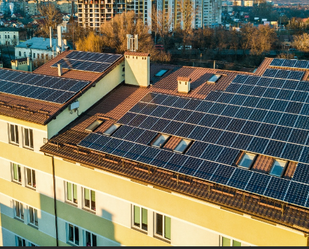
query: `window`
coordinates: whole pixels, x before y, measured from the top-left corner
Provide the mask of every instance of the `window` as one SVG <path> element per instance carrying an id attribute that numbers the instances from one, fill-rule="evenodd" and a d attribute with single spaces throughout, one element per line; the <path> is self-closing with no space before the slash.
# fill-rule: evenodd
<path id="1" fill-rule="evenodd" d="M 38 220 L 37 209 L 33 208 L 34 207 L 29 207 L 29 224 L 34 226 L 37 227 L 38 227 Z"/>
<path id="2" fill-rule="evenodd" d="M 20 219 L 20 220 L 24 220 L 24 213 L 23 204 L 18 201 L 14 201 L 14 217 Z"/>
<path id="3" fill-rule="evenodd" d="M 142 208 L 134 205 L 133 208 L 133 227 L 134 227 L 147 231 L 148 227 L 148 220 L 147 216 L 148 214 L 147 209 Z"/>
<path id="4" fill-rule="evenodd" d="M 287 161 L 275 159 L 273 165 L 269 174 L 275 176 L 281 177 L 282 174 L 285 167 L 287 163 Z"/>
<path id="5" fill-rule="evenodd" d="M 220 79 L 221 75 L 216 74 L 212 76 L 207 82 L 208 83 L 210 83 L 214 84 L 215 83 Z"/>
<path id="6" fill-rule="evenodd" d="M 20 165 L 13 163 L 11 163 L 12 175 L 12 181 L 16 182 L 21 184 L 21 170 Z"/>
<path id="7" fill-rule="evenodd" d="M 18 127 L 17 125 L 9 124 L 9 139 L 10 143 L 19 144 L 19 140 Z"/>
<path id="8" fill-rule="evenodd" d="M 239 164 L 239 166 L 244 167 L 249 169 L 256 156 L 255 154 L 249 153 L 245 153 L 242 158 Z"/>
<path id="9" fill-rule="evenodd" d="M 178 152 L 183 153 L 184 152 L 191 142 L 190 140 L 182 139 L 179 143 L 174 150 L 176 152 Z"/>
<path id="10" fill-rule="evenodd" d="M 95 121 L 86 128 L 85 131 L 92 132 L 100 125 L 102 125 L 100 124 L 104 121 L 102 120 L 97 120 Z"/>
<path id="11" fill-rule="evenodd" d="M 91 233 L 87 231 L 85 231 L 84 247 L 85 246 L 97 246 L 97 237 L 96 235 Z"/>
<path id="12" fill-rule="evenodd" d="M 95 191 L 87 189 L 88 188 L 84 188 L 84 208 L 86 208 L 94 211 L 96 210 L 95 207 Z"/>
<path id="13" fill-rule="evenodd" d="M 121 126 L 118 124 L 114 124 L 108 128 L 104 133 L 106 135 L 112 135 L 112 133 L 113 133 Z"/>
<path id="14" fill-rule="evenodd" d="M 160 77 L 164 75 L 168 70 L 163 69 L 161 70 L 155 74 L 156 77 Z M 155 48 L 158 49 L 164 49 L 163 45 L 155 45 Z"/>
<path id="15" fill-rule="evenodd" d="M 25 169 L 26 175 L 26 185 L 27 187 L 36 188 L 36 183 L 35 170 L 27 168 Z"/>
<path id="16" fill-rule="evenodd" d="M 19 51 L 19 55 L 21 58 L 21 51 Z"/>
<path id="17" fill-rule="evenodd" d="M 154 215 L 156 216 L 155 223 L 155 235 L 170 240 L 171 238 L 171 218 L 157 213 Z"/>
<path id="18" fill-rule="evenodd" d="M 241 246 L 241 242 L 239 242 L 235 240 L 227 238 L 226 238 L 222 236 L 221 239 L 221 245 L 224 246 Z"/>
<path id="19" fill-rule="evenodd" d="M 79 245 L 79 228 L 71 224 L 68 224 L 68 242 L 69 242 L 75 245 Z"/>
<path id="20" fill-rule="evenodd" d="M 67 182 L 66 185 L 66 201 L 76 204 L 78 203 L 77 200 L 77 185 L 72 183 Z"/>
<path id="21" fill-rule="evenodd" d="M 18 246 L 25 247 L 26 245 L 26 240 L 18 236 L 16 236 L 16 246 Z"/>
<path id="22" fill-rule="evenodd" d="M 152 146 L 158 147 L 162 147 L 165 142 L 167 141 L 170 136 L 166 135 L 160 134 L 156 140 L 152 143 Z"/>
<path id="23" fill-rule="evenodd" d="M 36 54 L 34 52 L 33 54 L 33 58 L 36 58 Z"/>
<path id="24" fill-rule="evenodd" d="M 26 147 L 32 149 L 33 149 L 33 131 L 32 129 L 24 128 L 24 147 Z"/>

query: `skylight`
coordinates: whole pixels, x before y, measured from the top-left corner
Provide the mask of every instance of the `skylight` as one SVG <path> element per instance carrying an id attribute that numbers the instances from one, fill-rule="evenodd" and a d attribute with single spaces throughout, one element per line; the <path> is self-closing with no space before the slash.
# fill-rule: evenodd
<path id="1" fill-rule="evenodd" d="M 108 128 L 104 133 L 106 135 L 111 135 L 121 126 L 118 124 L 114 124 Z"/>
<path id="2" fill-rule="evenodd" d="M 256 156 L 255 154 L 249 153 L 245 153 L 242 158 L 239 164 L 239 166 L 244 167 L 248 169 L 249 169 L 252 163 Z"/>
<path id="3" fill-rule="evenodd" d="M 217 74 L 213 75 L 207 82 L 208 83 L 214 84 L 215 83 L 220 79 L 221 75 Z"/>
<path id="4" fill-rule="evenodd" d="M 159 77 L 160 77 L 164 75 L 164 74 L 169 70 L 163 69 L 161 70 L 154 76 Z"/>
<path id="5" fill-rule="evenodd" d="M 152 143 L 152 146 L 157 147 L 162 147 L 163 145 L 167 140 L 170 136 L 166 135 L 161 135 L 163 134 L 159 135 L 157 139 Z"/>
<path id="6" fill-rule="evenodd" d="M 174 150 L 176 152 L 183 153 L 186 149 L 190 143 L 191 142 L 190 140 L 182 139 L 179 143 Z"/>
<path id="7" fill-rule="evenodd" d="M 281 177 L 282 174 L 284 169 L 287 162 L 288 161 L 280 160 L 276 159 L 273 164 L 272 168 L 269 174 L 274 176 Z"/>
<path id="8" fill-rule="evenodd" d="M 95 130 L 103 121 L 104 120 L 97 120 L 95 121 L 86 128 L 85 131 L 91 132 Z"/>

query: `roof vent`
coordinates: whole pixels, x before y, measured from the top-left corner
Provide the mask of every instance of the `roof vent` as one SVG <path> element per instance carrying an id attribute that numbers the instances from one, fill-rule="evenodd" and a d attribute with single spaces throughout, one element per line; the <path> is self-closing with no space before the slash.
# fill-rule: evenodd
<path id="1" fill-rule="evenodd" d="M 191 78 L 187 77 L 179 77 L 177 78 L 178 84 L 178 92 L 181 93 L 189 93 L 190 90 Z"/>
<path id="2" fill-rule="evenodd" d="M 220 79 L 221 75 L 217 74 L 215 74 L 206 82 L 209 84 L 214 84 Z"/>

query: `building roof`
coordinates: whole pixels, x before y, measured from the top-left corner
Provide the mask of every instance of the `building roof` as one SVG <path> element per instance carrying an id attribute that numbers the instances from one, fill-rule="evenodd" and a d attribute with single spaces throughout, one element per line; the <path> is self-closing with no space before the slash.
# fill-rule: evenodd
<path id="1" fill-rule="evenodd" d="M 309 191 L 309 129 L 308 98 L 309 82 L 303 80 L 306 76 L 308 68 L 274 68 L 276 61 L 267 57 L 255 74 L 234 72 L 221 70 L 156 64 L 151 67 L 152 86 L 148 88 L 140 88 L 123 84 L 117 87 L 59 135 L 53 138 L 40 149 L 44 152 L 56 155 L 81 164 L 96 167 L 171 191 L 174 191 L 218 204 L 228 209 L 262 218 L 270 222 L 282 224 L 304 231 L 309 232 L 309 221 L 300 217 L 306 217 L 309 205 L 308 197 Z M 192 90 L 187 94 L 177 92 L 177 77 L 191 77 Z M 152 146 L 159 133 L 171 137 L 160 147 Z M 173 151 L 182 139 L 187 140 L 188 147 L 181 153 Z M 122 125 L 111 135 L 103 134 L 114 122 Z M 84 129 L 99 119 L 104 122 L 90 133 Z M 241 166 L 245 153 L 253 157 L 250 167 Z M 215 84 L 208 84 L 207 80 L 214 74 L 223 74 Z M 279 175 L 275 175 L 274 161 L 278 167 L 284 162 L 284 169 Z M 154 76 L 162 69 L 167 70 L 163 76 Z M 292 65 L 292 61 L 284 61 L 282 65 Z"/>
<path id="2" fill-rule="evenodd" d="M 50 44 L 50 39 L 48 38 L 38 37 L 34 37 L 30 39 L 25 41 L 25 42 L 20 43 L 15 47 L 18 48 L 25 48 L 34 49 L 45 50 L 49 50 Z M 52 44 L 54 48 L 57 44 L 57 39 L 53 38 L 52 39 Z"/>
<path id="3" fill-rule="evenodd" d="M 107 64 L 103 62 L 105 70 L 101 72 L 91 73 L 84 71 L 64 69 L 62 76 L 58 76 L 57 68 L 49 67 L 53 64 L 57 62 L 74 51 L 66 51 L 36 70 L 33 73 L 15 70 L 5 69 L 0 69 L 1 80 L 0 83 L 0 114 L 40 124 L 46 124 L 51 120 L 69 104 L 84 93 L 85 91 L 102 78 L 124 59 L 120 55 L 118 60 Z"/>

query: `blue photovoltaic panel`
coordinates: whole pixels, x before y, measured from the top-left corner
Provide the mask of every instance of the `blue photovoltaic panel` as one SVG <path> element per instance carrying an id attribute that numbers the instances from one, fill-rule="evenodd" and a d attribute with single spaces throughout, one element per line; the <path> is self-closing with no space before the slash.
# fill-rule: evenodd
<path id="1" fill-rule="evenodd" d="M 276 59 L 278 58 L 274 59 L 273 60 L 270 64 L 272 66 L 280 66 L 284 63 L 284 59 Z"/>
<path id="2" fill-rule="evenodd" d="M 271 83 L 273 79 L 271 78 L 261 77 L 259 81 L 258 81 L 256 85 L 261 86 L 268 87 Z M 251 95 L 253 95 L 252 92 Z"/>
<path id="3" fill-rule="evenodd" d="M 200 106 L 201 100 L 191 99 L 184 107 L 184 109 L 195 110 L 198 106 L 199 104 Z"/>
<path id="4" fill-rule="evenodd" d="M 214 124 L 218 117 L 217 115 L 207 114 L 205 114 L 203 118 L 202 118 L 198 124 L 203 126 L 207 126 L 210 127 Z"/>
<path id="5" fill-rule="evenodd" d="M 203 101 L 202 101 L 200 105 L 197 107 L 196 111 L 198 111 L 202 112 L 207 113 L 209 110 L 214 104 L 213 102 Z"/>
<path id="6" fill-rule="evenodd" d="M 286 79 L 288 76 L 290 72 L 291 71 L 285 70 L 278 70 L 277 75 L 276 73 L 275 78 Z"/>
<path id="7" fill-rule="evenodd" d="M 212 101 L 217 101 L 220 96 L 221 96 L 222 92 L 213 91 L 209 93 L 205 99 L 205 100 Z"/>
<path id="8" fill-rule="evenodd" d="M 308 82 L 304 81 L 300 81 L 296 89 L 296 90 L 305 91 L 309 91 L 309 86 Z"/>
<path id="9" fill-rule="evenodd" d="M 271 138 L 274 139 L 283 141 L 287 141 L 287 140 L 290 135 L 292 131 L 292 129 L 287 127 L 277 126 Z"/>
<path id="10" fill-rule="evenodd" d="M 275 177 L 272 177 L 264 194 L 266 196 L 280 200 L 283 200 L 287 190 L 290 183 L 290 181 L 283 179 Z"/>
<path id="11" fill-rule="evenodd" d="M 234 96 L 230 102 L 230 104 L 238 105 L 242 105 L 246 99 L 248 97 L 244 95 L 234 95 Z"/>
<path id="12" fill-rule="evenodd" d="M 282 63 L 282 67 L 293 67 L 296 63 L 297 60 L 285 60 L 283 64 Z"/>
<path id="13" fill-rule="evenodd" d="M 247 81 L 246 79 L 245 84 L 250 85 L 254 85 L 259 81 L 260 77 L 256 76 L 248 76 Z"/>
<path id="14" fill-rule="evenodd" d="M 123 138 L 123 139 L 132 141 L 134 142 L 144 131 L 145 130 L 141 130 L 143 129 L 133 127 L 130 132 L 127 133 Z"/>
<path id="15" fill-rule="evenodd" d="M 147 145 L 152 141 L 157 134 L 157 133 L 152 131 L 146 130 L 144 132 L 140 134 L 140 136 L 134 141 L 137 143 L 139 143 Z M 127 138 L 128 140 L 129 136 L 129 134 Z"/>
<path id="16" fill-rule="evenodd" d="M 143 145 L 137 144 L 136 144 L 129 150 L 128 151 L 124 156 L 126 158 L 133 160 L 137 160 L 137 159 L 142 153 L 143 152 L 145 151 L 147 147 Z"/>
<path id="17" fill-rule="evenodd" d="M 263 97 L 268 98 L 276 98 L 280 90 L 278 89 L 272 88 L 268 88 L 264 93 Z"/>
<path id="18" fill-rule="evenodd" d="M 151 147 L 147 147 L 145 151 L 142 152 L 140 156 L 139 156 L 137 160 L 147 164 L 151 164 L 150 163 L 153 159 L 160 151 L 161 150 Z"/>
<path id="19" fill-rule="evenodd" d="M 152 102 L 153 98 L 154 99 L 156 95 L 155 93 L 149 93 L 145 95 L 141 100 L 143 102 L 149 103 Z"/>
<path id="20" fill-rule="evenodd" d="M 148 117 L 144 115 L 137 115 L 130 120 L 132 121 L 128 121 L 130 122 L 126 124 L 130 125 L 135 126 L 138 126 Z"/>
<path id="21" fill-rule="evenodd" d="M 263 122 L 273 124 L 278 124 L 278 122 L 281 118 L 283 114 L 279 112 L 275 112 L 269 111 L 268 112 L 265 117 L 263 121 Z"/>
<path id="22" fill-rule="evenodd" d="M 236 168 L 233 174 L 230 178 L 227 184 L 228 185 L 232 187 L 240 189 L 244 189 L 246 186 L 250 178 L 253 173 L 253 172 L 249 170 L 239 169 L 241 168 Z"/>
<path id="23" fill-rule="evenodd" d="M 288 142 L 300 144 L 305 144 L 305 143 L 307 140 L 308 134 L 309 132 L 304 130 L 294 129 L 293 130 L 289 138 Z"/>
<path id="24" fill-rule="evenodd" d="M 246 95 L 250 94 L 250 93 L 252 90 L 253 89 L 252 86 L 244 85 L 242 85 L 238 91 L 237 93 L 240 94 L 248 94 Z"/>
<path id="25" fill-rule="evenodd" d="M 138 103 L 130 109 L 130 112 L 140 113 L 140 111 L 148 104 L 144 103 L 138 102 L 140 103 Z"/>
<path id="26" fill-rule="evenodd" d="M 232 99 L 234 95 L 232 94 L 226 93 L 222 93 L 222 95 L 218 98 L 217 102 L 225 103 L 229 103 L 231 99 Z"/>
<path id="27" fill-rule="evenodd" d="M 304 69 L 308 68 L 308 63 L 309 65 L 308 61 L 302 60 L 299 61 L 298 60 L 294 66 L 294 68 L 300 68 Z"/>
<path id="28" fill-rule="evenodd" d="M 284 113 L 281 118 L 279 122 L 279 125 L 287 126 L 289 127 L 293 127 L 296 121 L 297 117 L 297 115 L 289 114 Z"/>
<path id="29" fill-rule="evenodd" d="M 171 121 L 169 120 L 163 119 L 159 119 L 151 129 L 155 131 L 161 132 Z"/>
<path id="30" fill-rule="evenodd" d="M 280 111 L 282 112 L 285 111 L 286 108 L 289 102 L 287 101 L 281 100 L 277 100 L 277 99 L 273 101 L 273 103 L 269 109 L 271 110 Z"/>
<path id="31" fill-rule="evenodd" d="M 235 115 L 238 111 L 240 107 L 238 106 L 229 105 L 227 106 L 226 107 L 221 114 L 222 115 L 232 117 L 236 116 Z"/>
<path id="32" fill-rule="evenodd" d="M 298 82 L 299 81 L 291 80 L 287 80 L 286 80 L 283 86 L 284 90 L 285 89 L 295 90 L 297 88 Z M 291 72 L 289 76 L 289 79 L 290 79 L 291 75 L 293 76 L 293 74 L 297 73 L 295 72 Z"/>
<path id="33" fill-rule="evenodd" d="M 262 138 L 256 137 L 254 137 L 247 149 L 248 150 L 256 153 L 260 153 L 262 154 L 269 141 L 270 140 Z"/>
<path id="34" fill-rule="evenodd" d="M 161 104 L 169 107 L 173 105 L 178 99 L 178 97 L 174 96 L 168 96 Z"/>
<path id="35" fill-rule="evenodd" d="M 114 137 L 119 138 L 123 138 L 134 128 L 127 126 L 123 125 L 119 127 L 112 135 Z"/>
<path id="36" fill-rule="evenodd" d="M 185 164 L 188 157 L 182 154 L 174 154 L 170 159 L 166 165 L 165 164 L 164 168 L 172 171 L 179 171 L 181 167 Z"/>
<path id="37" fill-rule="evenodd" d="M 262 174 L 255 172 L 253 172 L 252 176 L 249 181 L 246 187 L 245 188 L 246 191 L 252 192 L 254 193 L 263 195 L 267 185 L 271 178 L 269 175 Z"/>
<path id="38" fill-rule="evenodd" d="M 241 151 L 230 148 L 224 148 L 220 153 L 217 159 L 216 160 L 217 162 L 222 163 L 229 165 L 232 165 L 235 161 L 240 152 Z"/>
<path id="39" fill-rule="evenodd" d="M 179 173 L 185 174 L 193 176 L 194 174 L 205 161 L 197 158 L 189 157 L 188 158 L 185 164 L 183 164 L 183 165 L 179 171 Z"/>
<path id="40" fill-rule="evenodd" d="M 223 132 L 223 133 L 220 138 L 217 142 L 217 144 L 225 146 L 231 146 L 233 142 L 237 136 L 238 135 L 237 133 L 229 132 Z"/>
<path id="41" fill-rule="evenodd" d="M 244 83 L 248 77 L 247 75 L 240 75 L 240 74 L 236 76 L 232 82 L 239 83 Z"/>
<path id="42" fill-rule="evenodd" d="M 206 161 L 204 161 L 204 162 L 195 173 L 194 176 L 202 179 L 209 180 L 218 167 L 219 165 L 217 163 Z"/>
<path id="43" fill-rule="evenodd" d="M 257 121 L 262 121 L 265 117 L 267 113 L 267 111 L 265 110 L 255 109 L 251 114 L 249 118 L 250 120 Z"/>
<path id="44" fill-rule="evenodd" d="M 95 150 L 100 151 L 101 148 L 111 140 L 111 138 L 106 136 L 101 135 L 101 136 L 90 145 L 89 148 Z"/>
<path id="45" fill-rule="evenodd" d="M 170 134 L 175 134 L 178 129 L 179 129 L 182 124 L 183 123 L 179 122 L 171 121 L 162 131 L 162 132 Z"/>
<path id="46" fill-rule="evenodd" d="M 302 150 L 303 148 L 303 146 L 292 144 L 286 144 L 285 148 L 282 153 L 280 157 L 283 158 L 294 161 L 298 161 L 299 158 Z"/>
<path id="47" fill-rule="evenodd" d="M 101 137 L 101 135 L 94 133 L 92 133 L 90 134 L 83 139 L 78 145 L 84 147 L 89 148 L 92 143 L 97 139 L 100 137 Z"/>
<path id="48" fill-rule="evenodd" d="M 228 181 L 230 177 L 233 173 L 235 169 L 235 167 L 228 166 L 219 164 L 219 165 L 216 171 L 215 171 L 210 179 L 212 181 L 217 183 L 226 184 Z"/>
<path id="49" fill-rule="evenodd" d="M 203 113 L 196 112 L 192 112 L 190 116 L 187 118 L 186 122 L 189 123 L 194 124 L 198 124 L 202 118 L 203 118 L 205 114 Z"/>
<path id="50" fill-rule="evenodd" d="M 206 159 L 210 161 L 216 161 L 216 160 L 222 151 L 224 147 L 216 145 L 210 144 L 209 144 L 207 148 L 204 151 L 200 157 L 204 159 Z"/>
<path id="51" fill-rule="evenodd" d="M 182 122 L 186 121 L 187 118 L 191 115 L 192 111 L 185 110 L 181 110 L 174 118 L 174 120 L 179 121 L 184 121 Z"/>
<path id="52" fill-rule="evenodd" d="M 231 121 L 233 119 L 226 117 L 218 117 L 212 127 L 224 130 L 228 125 Z"/>
<path id="53" fill-rule="evenodd" d="M 152 104 L 148 104 L 139 112 L 142 114 L 149 115 L 155 110 L 156 106 L 157 105 Z"/>
<path id="54" fill-rule="evenodd" d="M 309 166 L 308 164 L 298 163 L 298 164 L 295 171 L 292 179 L 297 182 L 301 182 L 309 184 Z M 303 155 L 306 154 L 306 157 L 309 157 L 309 147 L 306 147 L 306 150 L 304 154 L 303 152 Z"/>
<path id="55" fill-rule="evenodd" d="M 274 77 L 276 75 L 277 71 L 276 69 L 266 69 L 263 75 L 263 76 L 270 77 Z"/>
<path id="56" fill-rule="evenodd" d="M 295 128 L 305 129 L 309 130 L 309 117 L 307 116 L 301 116 L 299 115 L 297 120 L 295 124 Z"/>
<path id="57" fill-rule="evenodd" d="M 247 149 L 248 146 L 253 138 L 253 136 L 251 136 L 239 134 L 235 140 L 234 141 L 232 145 L 233 148 L 237 148 L 243 150 Z"/>
<path id="58" fill-rule="evenodd" d="M 264 150 L 264 154 L 275 157 L 280 157 L 281 154 L 286 144 L 285 142 L 276 141 L 271 139 L 267 146 L 265 152 Z"/>
<path id="59" fill-rule="evenodd" d="M 257 107 L 256 106 L 260 100 L 262 98 L 258 97 L 248 96 L 246 100 L 244 101 L 243 106 L 253 107 Z"/>
<path id="60" fill-rule="evenodd" d="M 256 134 L 256 136 L 267 137 L 265 138 L 270 138 L 272 134 L 276 127 L 275 125 L 265 124 L 263 122 L 259 128 Z"/>
<path id="61" fill-rule="evenodd" d="M 241 107 L 240 107 L 238 111 L 235 115 L 236 118 L 244 119 L 248 119 L 254 109 L 253 108 Z"/>
<path id="62" fill-rule="evenodd" d="M 222 113 L 222 112 L 226 106 L 225 104 L 215 103 L 210 109 L 208 112 L 210 113 L 217 114 L 218 114 L 218 115 Z"/>
<path id="63" fill-rule="evenodd" d="M 169 119 L 173 119 L 180 111 L 180 109 L 173 108 L 169 108 L 163 115 L 162 117 L 165 118 Z"/>
<path id="64" fill-rule="evenodd" d="M 290 75 L 289 75 L 288 79 L 301 80 L 304 74 L 304 72 L 300 71 L 291 71 Z"/>
<path id="65" fill-rule="evenodd" d="M 158 104 L 158 105 L 163 103 L 168 96 L 167 95 L 157 94 L 153 100 L 152 99 L 152 103 Z"/>
<path id="66" fill-rule="evenodd" d="M 164 167 L 171 158 L 172 157 L 174 153 L 167 151 L 165 151 L 161 150 L 151 162 L 152 165 L 159 167 Z"/>
<path id="67" fill-rule="evenodd" d="M 178 136 L 182 137 L 187 138 L 190 133 L 192 132 L 195 127 L 195 125 L 188 124 L 184 123 L 175 133 L 176 136 Z"/>
<path id="68" fill-rule="evenodd" d="M 226 129 L 230 131 L 239 132 L 240 132 L 240 131 L 245 123 L 246 122 L 245 120 L 237 119 L 232 119 L 232 121 L 231 121 Z"/>
<path id="69" fill-rule="evenodd" d="M 247 121 L 243 127 L 241 131 L 241 133 L 253 135 L 256 133 L 259 128 L 261 124 L 260 122 Z"/>
<path id="70" fill-rule="evenodd" d="M 172 105 L 173 107 L 182 108 L 187 104 L 188 104 L 189 100 L 190 99 L 178 98 L 178 100 Z"/>
<path id="71" fill-rule="evenodd" d="M 158 119 L 154 117 L 148 117 L 138 126 L 141 128 L 147 129 L 151 129 L 151 128 L 155 123 Z"/>
<path id="72" fill-rule="evenodd" d="M 126 113 L 123 117 L 118 120 L 118 123 L 123 124 L 129 124 L 132 119 L 136 117 L 136 115 L 137 114 L 133 113 L 127 112 L 129 113 Z"/>
<path id="73" fill-rule="evenodd" d="M 206 143 L 201 142 L 197 141 L 195 141 L 186 153 L 186 155 L 193 156 L 193 157 L 197 157 L 199 158 L 201 156 L 208 146 L 208 144 Z"/>
<path id="74" fill-rule="evenodd" d="M 304 184 L 298 183 L 292 181 L 290 184 L 290 186 L 286 194 L 284 201 L 286 201 L 286 202 L 298 205 L 305 206 L 309 190 L 309 186 Z M 308 206 L 307 204 L 306 206 Z"/>
<path id="75" fill-rule="evenodd" d="M 309 93 L 305 92 L 295 91 L 292 96 L 291 99 L 293 101 L 305 102 L 306 98 L 307 100 L 308 94 Z"/>
<path id="76" fill-rule="evenodd" d="M 223 132 L 223 131 L 218 130 L 214 129 L 210 129 L 208 133 L 204 136 L 202 140 L 205 142 L 212 143 L 216 143 L 216 142 L 220 137 Z"/>
<path id="77" fill-rule="evenodd" d="M 107 143 L 103 145 L 100 149 L 101 152 L 103 152 L 111 154 L 122 142 L 122 140 L 113 138 L 111 138 L 111 140 Z"/>
<path id="78" fill-rule="evenodd" d="M 202 140 L 205 135 L 207 134 L 210 129 L 205 127 L 197 126 L 196 126 L 192 132 L 188 135 L 188 139 L 189 138 L 197 140 Z"/>
<path id="79" fill-rule="evenodd" d="M 237 93 L 237 92 L 242 85 L 240 84 L 236 84 L 230 83 L 228 87 L 226 88 L 225 92 Z"/>

